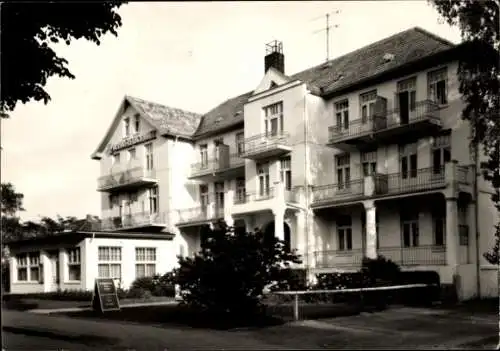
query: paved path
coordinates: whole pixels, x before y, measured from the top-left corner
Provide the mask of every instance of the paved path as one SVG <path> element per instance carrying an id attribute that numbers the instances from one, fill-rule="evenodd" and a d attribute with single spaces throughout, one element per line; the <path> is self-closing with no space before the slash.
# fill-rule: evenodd
<path id="1" fill-rule="evenodd" d="M 93 309 L 90 307 L 73 307 L 69 308 L 45 309 L 36 309 L 28 310 L 27 312 L 39 314 L 61 313 L 70 312 L 88 311 Z M 133 303 L 120 305 L 120 308 L 128 308 L 148 306 L 172 305 L 179 303 L 175 301 L 155 301 L 157 302 Z"/>

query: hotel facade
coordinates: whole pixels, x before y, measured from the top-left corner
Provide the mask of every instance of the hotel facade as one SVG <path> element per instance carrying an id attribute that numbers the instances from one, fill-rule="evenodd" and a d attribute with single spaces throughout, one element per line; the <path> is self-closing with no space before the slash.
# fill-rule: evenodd
<path id="1" fill-rule="evenodd" d="M 494 227 L 499 218 L 490 198 L 493 191 L 477 170 L 482 153 L 469 147 L 470 125 L 460 117 L 463 106 L 458 89 L 457 67 L 462 48 L 417 27 L 397 34 L 322 64 L 292 75 L 287 75 L 282 44 L 276 41 L 267 45 L 263 65 L 263 76 L 253 90 L 229 99 L 202 115 L 128 96 L 124 98 L 105 136 L 92 157 L 100 162 L 101 172 L 96 188 L 101 194 L 103 231 L 123 234 L 130 243 L 136 233 L 148 233 L 151 237 L 169 234 L 169 240 L 144 239 L 136 248 L 146 246 L 163 252 L 161 266 L 155 263 L 140 269 L 100 269 L 99 260 L 93 260 L 93 276 L 119 278 L 126 287 L 138 276 L 165 272 L 175 267 L 177 255 L 191 255 L 198 250 L 209 225 L 221 219 L 234 226 L 243 226 L 248 230 L 259 228 L 284 240 L 303 256 L 303 265 L 311 274 L 359 269 L 363 257 L 386 256 L 406 270 L 433 270 L 439 273 L 442 284 L 455 284 L 460 299 L 498 295 L 498 269 L 483 259 L 483 253 L 492 247 Z M 106 243 L 123 256 L 121 243 Z"/>

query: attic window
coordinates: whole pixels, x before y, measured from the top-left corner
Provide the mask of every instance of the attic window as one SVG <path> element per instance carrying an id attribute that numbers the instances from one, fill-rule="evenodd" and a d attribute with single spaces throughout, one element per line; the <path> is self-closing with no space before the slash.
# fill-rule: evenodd
<path id="1" fill-rule="evenodd" d="M 236 111 L 234 115 L 234 117 L 237 117 L 241 115 L 242 111 L 240 110 L 238 111 Z"/>
<path id="2" fill-rule="evenodd" d="M 223 119 L 223 118 L 219 116 L 219 118 L 218 116 L 214 123 L 216 123 L 216 124 L 221 122 Z"/>
<path id="3" fill-rule="evenodd" d="M 271 81 L 270 85 L 270 89 L 271 89 L 278 86 L 278 85 L 276 82 L 272 81 Z"/>
<path id="4" fill-rule="evenodd" d="M 390 62 L 390 61 L 394 60 L 394 55 L 390 53 L 385 53 L 383 57 L 384 63 Z"/>

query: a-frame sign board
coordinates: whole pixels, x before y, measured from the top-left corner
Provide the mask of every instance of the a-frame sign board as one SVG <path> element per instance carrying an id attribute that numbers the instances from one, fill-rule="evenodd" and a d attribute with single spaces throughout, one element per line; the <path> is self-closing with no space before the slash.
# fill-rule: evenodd
<path id="1" fill-rule="evenodd" d="M 107 278 L 99 278 L 95 279 L 95 283 L 94 290 L 92 298 L 92 309 L 101 313 L 108 311 L 113 311 L 120 310 L 119 302 L 115 285 L 113 279 Z"/>

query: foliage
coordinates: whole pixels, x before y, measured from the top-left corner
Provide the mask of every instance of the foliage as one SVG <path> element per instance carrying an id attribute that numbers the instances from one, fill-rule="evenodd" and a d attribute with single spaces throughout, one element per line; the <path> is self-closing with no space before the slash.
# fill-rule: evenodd
<path id="1" fill-rule="evenodd" d="M 500 38 L 499 33 L 499 10 L 500 2 L 496 0 L 475 1 L 471 0 L 450 0 L 446 1 L 432 0 L 434 6 L 442 17 L 451 25 L 455 25 L 460 28 L 462 37 L 467 46 L 460 58 L 458 71 L 459 91 L 462 95 L 465 105 L 462 115 L 463 119 L 471 121 L 472 129 L 472 146 L 481 145 L 487 161 L 480 164 L 484 178 L 491 183 L 494 189 L 492 200 L 500 213 L 500 129 L 499 108 L 500 102 L 498 94 L 499 88 L 499 57 Z M 500 222 L 496 227 L 496 243 L 493 249 L 483 255 L 491 264 L 499 264 L 498 248 L 500 237 Z"/>
<path id="2" fill-rule="evenodd" d="M 85 39 L 100 45 L 100 39 L 109 32 L 117 36 L 117 30 L 121 25 L 121 18 L 116 9 L 126 2 L 118 1 L 108 2 L 78 2 L 74 3 L 56 2 L 7 2 L 2 4 L 1 19 L 2 39 L 0 45 L 0 49 L 2 53 L 1 68 L 2 73 L 1 82 L 2 89 L 1 94 L 0 111 L 13 111 L 18 102 L 26 103 L 31 100 L 39 101 L 43 100 L 45 104 L 50 100 L 50 96 L 44 88 L 49 77 L 56 75 L 60 77 L 74 79 L 75 77 L 67 67 L 68 61 L 58 56 L 49 45 L 62 41 L 69 45 L 73 39 Z"/>
<path id="3" fill-rule="evenodd" d="M 171 276 L 174 283 L 179 285 L 184 304 L 196 310 L 213 313 L 219 315 L 251 315 L 259 311 L 264 288 L 272 283 L 280 283 L 283 278 L 283 269 L 289 268 L 291 263 L 301 263 L 297 254 L 287 248 L 285 242 L 274 237 L 266 235 L 259 230 L 254 233 L 248 233 L 244 231 L 235 231 L 221 222 L 216 228 L 207 233 L 207 240 L 202 244 L 201 249 L 194 257 L 179 258 L 179 268 L 175 269 Z"/>
<path id="4" fill-rule="evenodd" d="M 146 295 L 148 292 L 153 296 L 175 296 L 175 288 L 171 281 L 170 274 L 168 273 L 163 275 L 157 275 L 150 277 L 141 277 L 136 279 L 132 284 L 130 290 L 137 289 L 138 293 L 141 289 Z"/>
<path id="5" fill-rule="evenodd" d="M 24 211 L 23 205 L 23 201 L 24 195 L 21 193 L 16 192 L 15 188 L 12 183 L 1 183 L 1 215 L 14 216 L 19 211 Z"/>
<path id="6" fill-rule="evenodd" d="M 400 278 L 400 268 L 397 264 L 390 260 L 380 255 L 376 259 L 372 259 L 365 257 L 363 258 L 361 272 L 362 276 L 365 277 L 365 284 L 369 284 L 371 286 L 380 285 L 380 283 L 385 284 L 389 283 L 390 284 L 396 283 Z"/>

